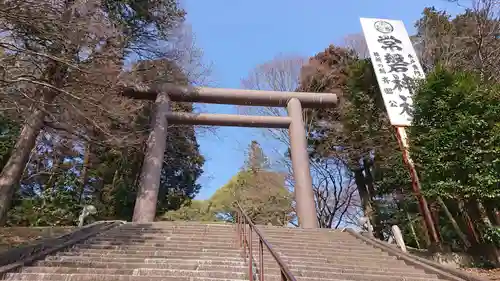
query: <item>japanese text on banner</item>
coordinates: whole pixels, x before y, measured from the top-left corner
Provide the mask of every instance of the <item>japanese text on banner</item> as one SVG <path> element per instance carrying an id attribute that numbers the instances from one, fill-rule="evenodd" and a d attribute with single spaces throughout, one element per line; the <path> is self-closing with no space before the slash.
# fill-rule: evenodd
<path id="1" fill-rule="evenodd" d="M 416 79 L 424 79 L 424 74 L 408 35 L 403 22 L 394 20 L 361 18 L 361 22 L 372 62 L 379 86 L 391 124 L 397 126 L 410 126 L 413 118 L 413 101 L 412 97 L 414 93 Z"/>

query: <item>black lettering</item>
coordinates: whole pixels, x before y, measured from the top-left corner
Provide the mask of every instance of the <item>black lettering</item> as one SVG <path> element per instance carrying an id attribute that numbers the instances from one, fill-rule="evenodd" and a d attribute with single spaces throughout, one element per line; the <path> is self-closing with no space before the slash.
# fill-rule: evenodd
<path id="1" fill-rule="evenodd" d="M 399 76 L 397 74 L 393 74 L 393 78 L 394 78 L 392 81 L 394 84 L 393 90 L 396 90 L 401 91 L 406 88 L 405 87 L 402 80 L 400 80 Z"/>
<path id="2" fill-rule="evenodd" d="M 384 88 L 384 93 L 387 94 L 392 95 L 393 93 L 393 89 L 389 88 Z"/>
<path id="3" fill-rule="evenodd" d="M 388 65 L 389 65 L 391 69 L 390 68 L 389 72 L 407 72 L 408 70 L 408 66 L 410 63 L 404 61 L 404 57 L 400 54 L 391 54 L 387 53 L 385 56 L 385 60 Z"/>
<path id="4" fill-rule="evenodd" d="M 397 45 L 402 44 L 402 42 L 401 41 L 393 36 L 389 36 L 385 35 L 386 36 L 379 36 L 378 42 L 382 44 L 383 46 L 381 47 L 385 50 L 396 51 L 401 51 L 402 49 L 402 47 Z"/>
<path id="5" fill-rule="evenodd" d="M 405 95 L 400 95 L 402 102 L 399 106 L 403 109 L 402 110 L 400 113 L 400 115 L 406 114 L 408 117 L 413 118 L 413 111 L 414 111 L 412 106 L 408 103 L 408 97 L 404 96 Z M 410 118 L 409 120 L 411 120 Z"/>

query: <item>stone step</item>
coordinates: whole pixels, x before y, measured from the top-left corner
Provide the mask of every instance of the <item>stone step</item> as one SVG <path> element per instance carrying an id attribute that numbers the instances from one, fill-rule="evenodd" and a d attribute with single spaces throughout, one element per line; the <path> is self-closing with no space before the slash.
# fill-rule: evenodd
<path id="1" fill-rule="evenodd" d="M 326 232 L 322 233 L 306 233 L 284 232 L 277 232 L 261 231 L 262 234 L 263 232 L 264 237 L 283 237 L 301 239 L 306 239 L 311 240 L 312 238 L 317 239 L 324 239 L 328 240 L 345 239 L 349 240 L 352 239 L 356 239 L 355 237 L 348 233 L 333 234 L 331 233 Z"/>
<path id="2" fill-rule="evenodd" d="M 148 234 L 157 234 L 159 235 L 169 233 L 191 234 L 196 233 L 211 233 L 223 235 L 232 234 L 236 234 L 236 228 L 227 227 L 223 228 L 166 228 L 158 229 L 146 228 L 142 229 L 138 228 L 115 228 L 106 233 L 118 233 L 137 234 L 141 233 Z"/>
<path id="3" fill-rule="evenodd" d="M 231 258 L 220 258 L 216 257 L 206 258 L 149 258 L 123 257 L 114 258 L 106 257 L 97 257 L 75 256 L 61 256 L 52 256 L 46 257 L 44 261 L 54 262 L 73 263 L 85 263 L 92 262 L 105 263 L 134 263 L 155 264 L 197 262 L 195 263 L 202 264 L 229 265 L 240 266 L 245 265 L 243 259 Z"/>
<path id="4" fill-rule="evenodd" d="M 72 249 L 63 253 L 71 253 L 71 255 L 90 254 L 114 255 L 139 256 L 164 256 L 187 255 L 191 255 L 195 256 L 199 255 L 216 256 L 237 256 L 241 255 L 241 250 L 201 250 L 197 251 L 185 250 L 187 251 L 176 250 L 160 251 L 162 250 L 154 251 L 128 250 L 114 250 L 92 249 Z"/>
<path id="5" fill-rule="evenodd" d="M 145 276 L 123 275 L 102 275 L 74 274 L 69 275 L 65 274 L 55 274 L 19 273 L 10 273 L 6 275 L 6 280 L 13 281 L 87 281 L 242 281 L 247 279 L 229 279 L 213 278 L 201 277 L 179 276 Z"/>
<path id="6" fill-rule="evenodd" d="M 305 243 L 313 245 L 316 243 L 352 243 L 350 244 L 356 243 L 360 243 L 361 241 L 354 239 L 344 238 L 336 239 L 321 237 L 300 237 L 288 236 L 284 236 L 280 238 L 279 236 L 272 236 L 264 235 L 263 238 L 269 241 L 287 241 Z M 253 240 L 257 240 L 259 238 L 254 235 L 252 236 Z"/>
<path id="7" fill-rule="evenodd" d="M 356 280 L 369 280 L 374 276 L 404 276 L 407 278 L 417 278 L 438 279 L 437 275 L 427 274 L 424 272 L 403 272 L 405 273 L 397 272 L 387 272 L 371 270 L 361 269 L 354 269 L 348 270 L 341 268 L 332 268 L 328 271 L 323 271 L 303 270 L 291 269 L 292 273 L 295 277 L 304 277 L 323 278 L 329 278 L 333 275 L 340 278 L 348 277 L 356 277 Z M 370 277 L 370 278 L 363 279 L 359 278 L 365 276 Z M 279 273 L 279 271 L 275 271 L 277 276 Z M 272 271 L 268 271 L 269 273 L 273 273 Z"/>
<path id="8" fill-rule="evenodd" d="M 356 239 L 354 236 L 347 232 L 322 230 L 324 231 L 309 230 L 301 229 L 284 230 L 278 229 L 266 229 L 260 228 L 261 232 L 266 236 L 296 237 L 294 236 L 301 237 L 325 237 L 331 239 Z"/>
<path id="9" fill-rule="evenodd" d="M 127 250 L 150 251 L 163 251 L 178 250 L 195 251 L 210 250 L 208 251 L 217 250 L 232 250 L 241 252 L 240 248 L 233 246 L 219 245 L 221 246 L 213 246 L 209 244 L 205 245 L 191 245 L 169 244 L 162 246 L 164 247 L 159 247 L 136 245 L 116 245 L 94 244 L 78 244 L 73 247 L 73 249 L 87 249 L 118 250 Z"/>
<path id="10" fill-rule="evenodd" d="M 333 236 L 331 237 L 339 236 L 339 237 L 352 235 L 348 232 L 334 231 L 322 230 L 324 231 L 308 230 L 295 228 L 290 230 L 286 229 L 281 229 L 277 228 L 273 229 L 258 227 L 257 227 L 262 234 L 265 235 L 276 235 L 293 236 L 297 235 L 298 236 L 327 236 L 325 237 Z M 245 231 L 248 232 L 248 226 Z M 237 230 L 236 226 L 234 229 Z"/>
<path id="11" fill-rule="evenodd" d="M 388 273 L 403 274 L 412 272 L 415 273 L 420 273 L 423 271 L 407 265 L 403 263 L 393 264 L 388 264 L 384 266 L 372 265 L 354 265 L 348 262 L 343 263 L 328 264 L 314 265 L 310 265 L 290 264 L 286 265 L 293 271 L 299 271 L 303 270 L 310 271 L 321 271 L 325 272 L 340 271 L 344 270 L 349 271 L 358 271 L 356 270 Z M 279 268 L 278 263 L 265 263 L 265 270 L 278 270 Z"/>
<path id="12" fill-rule="evenodd" d="M 307 249 L 290 247 L 281 245 L 277 245 L 271 244 L 274 251 L 278 251 L 289 252 L 297 252 L 309 254 L 320 253 L 338 253 L 336 252 L 345 253 L 349 253 L 353 254 L 362 253 L 370 253 L 381 254 L 385 252 L 377 248 L 365 247 L 361 246 L 355 247 L 343 247 L 345 246 L 337 247 L 331 247 L 319 249 Z M 258 245 L 252 245 L 252 249 L 258 249 Z M 265 251 L 268 249 L 264 247 Z"/>
<path id="13" fill-rule="evenodd" d="M 89 260 L 103 261 L 142 262 L 146 263 L 167 262 L 175 260 L 207 260 L 220 261 L 237 262 L 241 262 L 244 260 L 242 258 L 234 256 L 234 257 L 203 256 L 178 256 L 149 256 L 149 257 L 129 255 L 126 256 L 122 255 L 104 255 L 94 254 L 74 255 L 63 253 L 57 253 L 53 258 L 48 257 L 44 260 L 70 260 L 76 258 L 84 259 Z"/>
<path id="14" fill-rule="evenodd" d="M 124 269 L 131 270 L 137 268 L 175 269 L 200 270 L 225 271 L 232 271 L 236 270 L 240 272 L 247 270 L 248 266 L 243 263 L 229 264 L 222 264 L 206 263 L 194 260 L 191 261 L 187 260 L 183 262 L 155 263 L 154 264 L 138 263 L 108 262 L 99 262 L 92 260 L 85 260 L 76 262 L 70 261 L 47 261 L 39 261 L 34 266 L 51 267 L 101 268 L 120 269 Z M 395 267 L 391 268 L 371 267 L 360 267 L 338 264 L 327 266 L 302 266 L 293 264 L 289 267 L 296 276 L 307 276 L 303 273 L 318 272 L 325 272 L 329 273 L 333 272 L 348 273 L 363 272 L 373 274 L 385 274 L 390 273 L 392 274 L 414 276 L 412 275 L 422 274 L 422 271 L 416 269 L 408 266 Z M 279 266 L 275 263 L 266 263 L 264 268 L 266 273 L 279 273 Z"/>
<path id="15" fill-rule="evenodd" d="M 339 257 L 353 257 L 365 260 L 368 259 L 388 259 L 392 260 L 397 258 L 395 257 L 383 252 L 378 253 L 378 252 L 373 253 L 367 252 L 361 252 L 339 251 L 335 251 L 335 253 L 328 252 L 326 251 L 314 253 L 305 253 L 297 251 L 276 250 L 276 251 L 280 257 L 291 256 L 296 257 L 300 256 L 301 257 L 320 257 L 324 258 Z M 258 258 L 258 252 L 255 250 L 253 250 L 253 256 Z M 273 256 L 268 252 L 264 251 L 264 256 Z"/>
<path id="16" fill-rule="evenodd" d="M 347 248 L 341 247 L 343 248 L 321 249 L 303 249 L 283 247 L 274 245 L 273 250 L 277 252 L 290 253 L 294 253 L 301 254 L 307 256 L 307 255 L 330 254 L 334 253 L 337 255 L 388 255 L 387 252 L 382 251 L 381 249 L 373 248 L 373 250 L 369 248 Z M 258 245 L 252 245 L 252 249 L 254 252 L 258 252 Z M 264 252 L 270 252 L 265 246 L 263 248 Z"/>
<path id="17" fill-rule="evenodd" d="M 298 251 L 321 252 L 331 252 L 342 251 L 365 252 L 375 252 L 379 253 L 384 251 L 367 245 L 360 244 L 351 246 L 340 245 L 334 246 L 327 246 L 319 247 L 321 246 L 312 245 L 309 247 L 299 246 L 292 244 L 274 243 L 270 242 L 273 249 L 277 249 Z M 253 248 L 258 249 L 258 242 L 251 245 Z M 264 246 L 265 250 L 267 248 Z"/>
<path id="18" fill-rule="evenodd" d="M 131 246 L 160 247 L 168 247 L 172 245 L 182 245 L 199 246 L 206 247 L 204 246 L 226 247 L 230 247 L 237 248 L 238 243 L 235 241 L 231 242 L 225 241 L 227 242 L 220 242 L 200 241 L 196 242 L 176 241 L 149 242 L 139 241 L 116 241 L 111 240 L 103 241 L 94 241 L 88 240 L 76 245 L 94 245 L 117 246 Z"/>
<path id="19" fill-rule="evenodd" d="M 159 234 L 141 233 L 103 233 L 95 237 L 110 238 L 117 238 L 128 239 L 132 238 L 147 239 L 167 239 L 168 237 L 193 238 L 202 238 L 209 237 L 214 240 L 217 239 L 235 239 L 238 237 L 236 233 L 222 234 L 205 232 L 195 233 L 197 232 L 183 233 L 173 233 L 170 232 L 166 233 Z"/>
<path id="20" fill-rule="evenodd" d="M 191 261 L 187 260 L 183 262 L 156 263 L 152 264 L 140 263 L 107 262 L 98 262 L 91 260 L 87 261 L 72 262 L 60 261 L 40 261 L 35 264 L 35 266 L 50 267 L 66 267 L 89 268 L 100 268 L 123 269 L 148 268 L 165 269 L 201 270 L 222 271 L 234 271 L 243 272 L 249 267 L 242 262 L 231 264 L 204 263 L 195 260 Z"/>
<path id="21" fill-rule="evenodd" d="M 419 281 L 440 280 L 435 278 L 421 277 L 411 277 L 394 275 L 390 274 L 386 275 L 378 275 L 374 274 L 372 275 L 350 274 L 338 274 L 334 272 L 330 272 L 329 278 L 318 277 L 314 277 L 294 276 L 297 281 L 328 281 L 339 280 L 374 281 Z M 265 275 L 265 281 L 281 281 L 281 275 Z"/>
<path id="22" fill-rule="evenodd" d="M 310 229 L 295 227 L 272 226 L 267 225 L 256 225 L 258 228 L 264 231 L 278 231 L 282 232 L 303 233 L 340 233 L 344 234 L 347 232 L 344 232 L 340 229 L 334 229 L 320 228 Z"/>
<path id="23" fill-rule="evenodd" d="M 297 257 L 304 258 L 320 258 L 322 259 L 341 258 L 363 260 L 387 260 L 392 261 L 398 258 L 382 252 L 378 253 L 377 252 L 373 253 L 368 252 L 366 253 L 358 253 L 338 251 L 334 253 L 324 251 L 313 254 L 305 254 L 301 252 L 281 250 L 277 249 L 275 252 L 282 258 L 288 257 L 292 257 L 297 258 Z M 264 251 L 263 255 L 266 259 L 272 257 L 269 251 Z M 258 251 L 253 248 L 253 255 L 254 259 L 258 259 Z"/>
<path id="24" fill-rule="evenodd" d="M 316 267 L 339 266 L 344 266 L 367 267 L 383 267 L 387 263 L 380 262 L 364 261 L 354 260 L 350 260 L 338 259 L 325 261 L 315 260 L 292 259 L 282 258 L 282 261 L 289 266 L 303 266 Z M 264 264 L 269 265 L 278 264 L 274 259 L 265 259 Z M 399 266 L 403 267 L 407 265 L 400 261 Z M 255 261 L 258 262 L 258 260 Z"/>
<path id="25" fill-rule="evenodd" d="M 202 222 L 184 221 L 180 222 L 166 221 L 159 221 L 151 223 L 127 223 L 120 226 L 123 228 L 154 228 L 177 227 L 181 227 L 185 228 L 194 227 L 207 227 L 211 228 L 224 227 L 233 227 L 236 225 L 232 223 L 208 223 Z"/>
<path id="26" fill-rule="evenodd" d="M 99 237 L 155 237 L 162 238 L 160 237 L 178 236 L 199 237 L 200 235 L 203 236 L 218 237 L 224 239 L 233 238 L 237 237 L 236 232 L 230 231 L 232 232 L 226 233 L 213 232 L 199 231 L 179 232 L 171 231 L 159 233 L 141 232 L 129 232 L 122 231 L 118 232 L 106 232 L 99 235 Z"/>
<path id="27" fill-rule="evenodd" d="M 183 259 L 191 259 L 196 258 L 209 259 L 223 259 L 240 260 L 241 258 L 239 253 L 235 253 L 231 255 L 223 254 L 216 255 L 218 254 L 199 252 L 156 252 L 134 253 L 129 253 L 125 255 L 121 253 L 116 253 L 104 251 L 91 252 L 83 251 L 68 251 L 57 253 L 56 256 L 72 256 L 94 258 L 119 259 L 125 257 L 139 259 L 149 259 L 153 258 L 158 259 L 168 259 L 172 258 Z M 335 256 L 330 257 L 320 256 L 300 256 L 282 255 L 281 258 L 285 261 L 305 263 L 306 262 L 310 264 L 333 263 L 341 261 L 347 261 L 359 264 L 373 263 L 380 264 L 384 264 L 391 260 L 396 261 L 396 258 L 390 256 L 386 257 L 353 257 L 347 256 L 343 257 Z M 267 254 L 264 258 L 264 262 L 275 262 L 275 258 Z M 257 255 L 253 258 L 256 259 Z"/>
<path id="28" fill-rule="evenodd" d="M 123 252 L 100 250 L 95 250 L 85 249 L 87 250 L 75 251 L 75 250 L 56 253 L 57 256 L 74 256 L 95 257 L 118 258 L 125 256 L 127 257 L 142 258 L 168 258 L 172 257 L 185 258 L 200 257 L 209 258 L 228 258 L 239 259 L 241 252 L 235 251 L 230 253 L 216 252 L 200 252 L 178 251 L 159 251 L 129 252 L 125 254 Z M 396 257 L 390 256 L 351 256 L 325 255 L 307 256 L 299 255 L 283 254 L 279 256 L 284 260 L 297 261 L 304 261 L 322 263 L 332 262 L 340 260 L 350 260 L 360 262 L 387 262 L 396 260 Z M 274 261 L 275 259 L 270 254 L 266 254 L 263 259 L 266 261 Z M 258 257 L 256 254 L 254 258 Z"/>
<path id="29" fill-rule="evenodd" d="M 362 241 L 323 241 L 314 241 L 314 243 L 309 242 L 300 240 L 282 239 L 265 239 L 272 245 L 286 245 L 305 248 L 313 247 L 320 248 L 343 247 L 364 247 L 370 246 Z M 254 243 L 258 243 L 258 239 L 252 239 Z"/>
<path id="30" fill-rule="evenodd" d="M 134 234 L 136 235 L 128 234 L 110 234 L 95 236 L 94 239 L 113 239 L 128 240 L 132 239 L 137 240 L 167 240 L 174 239 L 188 240 L 192 239 L 194 240 L 204 238 L 215 241 L 219 241 L 221 240 L 225 241 L 229 240 L 233 240 L 237 241 L 237 235 L 218 235 L 210 233 L 190 234 L 167 233 L 162 235 L 142 234 Z"/>
<path id="31" fill-rule="evenodd" d="M 180 222 L 173 222 L 161 221 L 163 222 L 145 223 L 130 223 L 124 224 L 119 227 L 124 228 L 157 228 L 159 229 L 169 227 L 179 227 L 183 228 L 200 227 L 214 228 L 225 227 L 235 227 L 236 225 L 232 223 L 210 223 L 186 221 Z"/>
<path id="32" fill-rule="evenodd" d="M 195 260 L 205 262 L 203 263 L 224 264 L 234 264 L 243 265 L 245 264 L 242 258 L 214 257 L 178 257 L 180 256 L 172 257 L 141 257 L 119 256 L 115 257 L 109 256 L 71 256 L 57 255 L 48 257 L 44 260 L 52 261 L 79 262 L 83 261 L 110 262 L 135 263 L 142 263 L 151 264 L 189 261 Z M 284 259 L 285 262 L 294 262 L 294 264 L 301 266 L 317 266 L 319 261 L 312 261 L 304 260 L 292 261 Z M 265 261 L 266 264 L 277 263 L 273 258 Z M 335 262 L 342 265 L 343 260 L 335 261 Z M 356 264 L 356 262 L 351 262 L 348 264 Z M 325 265 L 325 263 L 319 263 L 319 265 Z"/>
<path id="33" fill-rule="evenodd" d="M 110 245 L 132 245 L 130 246 L 140 245 L 152 247 L 159 247 L 172 244 L 196 246 L 201 245 L 212 245 L 217 247 L 224 246 L 232 246 L 236 247 L 239 243 L 235 240 L 215 240 L 199 238 L 194 239 L 186 239 L 174 237 L 170 239 L 145 239 L 131 238 L 124 240 L 125 239 L 102 238 L 95 237 L 86 241 L 81 244 Z M 366 250 L 377 249 L 365 244 L 339 244 L 339 243 L 311 245 L 295 243 L 290 243 L 287 241 L 281 241 L 278 243 L 269 241 L 273 248 L 306 249 L 311 250 L 323 250 L 328 249 L 337 250 Z M 253 245 L 254 247 L 258 247 L 258 243 L 256 240 Z"/>
<path id="34" fill-rule="evenodd" d="M 180 248 L 175 248 L 171 249 L 159 247 L 139 247 L 131 249 L 129 248 L 124 249 L 118 248 L 79 248 L 78 246 L 65 252 L 74 255 L 78 255 L 78 253 L 91 253 L 107 255 L 138 255 L 143 256 L 182 255 L 185 253 L 189 253 L 189 255 L 199 255 L 232 256 L 236 256 L 241 254 L 243 250 L 235 248 L 229 249 L 219 249 L 203 248 L 193 249 L 191 248 L 183 250 Z M 357 258 L 373 258 L 377 259 L 381 258 L 388 258 L 393 259 L 394 257 L 390 256 L 386 253 L 382 252 L 377 252 L 373 253 L 367 252 L 336 251 L 334 256 L 354 256 Z M 326 251 L 320 252 L 312 252 L 290 251 L 284 250 L 280 252 L 279 248 L 276 252 L 281 256 L 304 257 L 322 257 L 327 258 L 332 256 L 333 254 Z M 272 256 L 269 251 L 265 250 L 263 253 L 265 257 L 270 257 Z M 254 248 L 253 251 L 253 256 L 258 258 L 258 250 Z"/>
<path id="35" fill-rule="evenodd" d="M 193 240 L 186 241 L 177 239 L 163 240 L 146 240 L 130 239 L 127 241 L 112 239 L 95 239 L 95 238 L 76 245 L 97 245 L 94 247 L 98 248 L 106 246 L 116 246 L 139 247 L 168 247 L 166 248 L 175 247 L 181 247 L 183 246 L 197 248 L 195 247 L 231 248 L 238 249 L 238 242 L 234 240 L 232 241 L 218 241 L 216 242 L 204 240 L 193 241 Z M 274 243 L 270 242 L 274 249 L 284 249 L 301 251 L 303 250 L 307 250 L 311 252 L 318 251 L 344 251 L 359 251 L 361 252 L 372 251 L 383 252 L 379 249 L 367 245 L 360 244 L 356 245 L 316 245 L 308 247 L 294 244 Z M 252 246 L 256 249 L 258 249 L 258 244 L 256 241 Z"/>
<path id="36" fill-rule="evenodd" d="M 90 239 L 87 241 L 98 242 L 111 242 L 134 243 L 163 243 L 167 242 L 174 243 L 186 243 L 193 242 L 216 243 L 237 243 L 236 238 L 232 239 L 222 238 L 221 239 L 208 236 L 207 237 L 201 236 L 194 236 L 190 237 L 186 236 L 174 236 L 167 238 L 168 237 L 162 238 L 151 238 L 129 237 L 120 237 L 116 236 L 112 237 L 102 237 L 98 236 Z"/>
<path id="37" fill-rule="evenodd" d="M 275 241 L 279 242 L 282 241 L 286 241 L 289 243 L 296 242 L 306 244 L 313 245 L 317 243 L 324 244 L 336 243 L 343 244 L 359 244 L 364 242 L 352 237 L 350 237 L 354 239 L 345 238 L 335 239 L 320 237 L 301 237 L 285 236 L 281 237 L 277 236 L 271 236 L 265 235 L 262 237 L 268 241 Z M 252 238 L 253 241 L 258 241 L 259 237 L 253 235 Z M 237 234 L 233 236 L 238 237 Z"/>
<path id="38" fill-rule="evenodd" d="M 123 254 L 121 253 L 109 253 L 105 251 L 93 252 L 83 252 L 67 251 L 65 252 L 60 252 L 55 255 L 60 256 L 76 256 L 93 257 L 118 258 L 122 257 L 141 258 L 145 259 L 150 258 L 188 258 L 190 259 L 199 257 L 202 258 L 207 258 L 230 259 L 241 259 L 239 254 L 226 255 L 228 254 L 222 254 L 218 255 L 210 253 L 194 252 L 158 252 L 136 253 Z"/>
<path id="39" fill-rule="evenodd" d="M 207 229 L 148 229 L 140 230 L 118 229 L 113 229 L 102 234 L 111 235 L 154 235 L 159 236 L 171 234 L 187 235 L 202 234 L 207 234 L 221 236 L 236 236 L 237 232 L 233 229 L 228 228 L 226 229 L 217 230 Z"/>
<path id="40" fill-rule="evenodd" d="M 412 280 L 416 279 L 421 280 L 438 280 L 439 278 L 435 275 L 417 271 L 409 272 L 387 272 L 371 270 L 358 269 L 354 268 L 349 270 L 333 267 L 326 271 L 317 271 L 309 269 L 304 270 L 300 270 L 292 268 L 291 269 L 292 274 L 298 279 L 303 278 L 321 280 L 327 280 L 332 278 L 336 278 L 344 280 L 363 280 L 367 281 L 374 280 Z M 272 280 L 279 281 L 280 272 L 277 268 L 272 270 L 266 269 L 264 271 L 266 281 L 267 280 Z"/>
<path id="41" fill-rule="evenodd" d="M 226 281 L 247 280 L 249 279 L 240 279 L 218 278 L 185 276 L 151 275 L 145 276 L 123 275 L 106 275 L 102 274 L 98 275 L 82 274 L 48 274 L 26 273 L 11 273 L 6 275 L 6 280 L 15 281 L 19 280 L 54 281 L 56 280 L 61 281 L 161 281 L 159 280 L 168 281 Z M 385 281 L 414 281 L 437 280 L 439 279 L 419 278 L 409 278 L 401 276 L 393 276 L 389 275 L 383 276 L 377 275 L 365 276 L 352 275 L 348 276 L 333 276 L 330 278 L 300 277 L 296 277 L 297 281 L 338 281 L 342 280 Z M 281 277 L 277 275 L 269 275 L 265 276 L 265 281 L 276 281 L 281 280 Z"/>
<path id="42" fill-rule="evenodd" d="M 132 275 L 119 273 L 123 271 L 114 269 L 110 270 L 106 269 L 100 269 L 93 273 L 77 273 L 77 268 L 71 268 L 68 270 L 65 268 L 39 268 L 41 271 L 7 274 L 7 280 L 63 280 L 67 281 L 84 280 L 128 280 L 126 279 L 115 279 L 116 277 L 129 276 L 137 278 L 144 277 L 163 277 L 169 279 L 173 277 L 192 278 L 208 278 L 220 280 L 223 279 L 233 279 L 245 280 L 247 275 L 243 272 L 239 273 L 212 271 L 181 270 L 161 269 L 134 269 Z M 346 273 L 344 274 L 332 271 L 323 275 L 319 274 L 311 276 L 295 276 L 297 280 L 312 281 L 333 280 L 328 277 L 334 277 L 338 280 L 381 281 L 397 280 L 412 281 L 439 280 L 434 276 L 430 275 L 412 276 L 405 275 L 399 276 L 392 274 L 385 274 L 387 275 L 378 274 Z M 265 274 L 265 280 L 273 281 L 277 281 L 281 280 L 281 276 L 274 274 Z"/>
<path id="43" fill-rule="evenodd" d="M 160 224 L 156 223 L 153 225 L 146 226 L 127 224 L 122 225 L 118 228 L 123 229 L 168 229 L 172 228 L 183 229 L 191 229 L 195 228 L 212 229 L 231 229 L 236 227 L 236 225 L 234 224 L 209 225 L 207 224 Z"/>
<path id="44" fill-rule="evenodd" d="M 287 259 L 293 259 L 297 260 L 301 259 L 316 260 L 320 261 L 339 260 L 337 259 L 344 260 L 354 260 L 363 261 L 386 262 L 391 262 L 397 260 L 397 257 L 388 255 L 373 255 L 365 256 L 343 255 L 339 255 L 332 253 L 325 255 L 321 255 L 319 254 L 315 256 L 305 256 L 298 254 L 293 255 L 285 252 L 280 255 L 281 258 Z"/>
<path id="45" fill-rule="evenodd" d="M 282 257 L 281 259 L 288 265 L 298 265 L 321 266 L 326 266 L 345 265 L 369 267 L 383 267 L 387 265 L 387 261 L 368 260 L 363 260 L 352 257 L 347 259 L 342 257 L 325 259 L 323 260 L 320 259 L 316 260 L 304 260 L 298 257 L 294 258 Z M 399 260 L 390 261 L 395 265 L 404 267 L 406 265 L 403 261 Z M 274 259 L 269 258 L 264 260 L 265 263 L 276 262 Z"/>
<path id="46" fill-rule="evenodd" d="M 22 274 L 26 273 L 49 274 L 76 274 L 99 275 L 123 275 L 146 276 L 166 276 L 185 277 L 183 276 L 196 277 L 222 278 L 225 279 L 246 279 L 247 275 L 244 270 L 240 272 L 222 271 L 194 270 L 174 269 L 146 268 L 127 269 L 105 268 L 94 269 L 90 268 L 63 267 L 27 267 L 29 268 L 24 268 Z"/>

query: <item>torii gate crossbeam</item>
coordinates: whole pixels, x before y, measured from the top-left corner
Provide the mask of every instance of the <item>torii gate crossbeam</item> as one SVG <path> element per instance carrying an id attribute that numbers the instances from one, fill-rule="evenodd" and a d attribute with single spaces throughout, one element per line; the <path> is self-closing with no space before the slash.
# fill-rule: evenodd
<path id="1" fill-rule="evenodd" d="M 123 92 L 124 96 L 144 100 L 155 100 L 155 111 L 141 173 L 140 185 L 134 209 L 133 222 L 153 222 L 156 212 L 156 205 L 160 181 L 160 176 L 166 144 L 168 122 L 175 124 L 209 125 L 226 126 L 281 128 L 289 129 L 292 165 L 295 182 L 294 194 L 296 203 L 296 208 L 300 228 L 317 228 L 318 224 L 307 150 L 306 134 L 302 114 L 302 108 L 322 108 L 334 106 L 337 102 L 337 95 L 333 93 L 316 93 L 263 91 L 182 86 L 170 84 L 163 84 L 149 87 L 139 86 L 125 87 Z M 256 106 L 270 106 L 287 107 L 288 117 L 254 116 L 218 114 L 199 114 L 170 112 L 170 101 L 226 104 Z"/>

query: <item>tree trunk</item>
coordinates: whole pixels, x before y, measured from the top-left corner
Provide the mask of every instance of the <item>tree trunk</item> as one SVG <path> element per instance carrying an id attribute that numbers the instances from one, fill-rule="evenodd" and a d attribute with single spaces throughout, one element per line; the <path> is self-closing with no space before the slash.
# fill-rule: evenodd
<path id="1" fill-rule="evenodd" d="M 418 235 L 417 234 L 414 225 L 413 220 L 408 212 L 406 212 L 407 217 L 411 232 L 413 236 L 416 243 L 418 249 L 422 249 L 421 248 Z"/>
<path id="2" fill-rule="evenodd" d="M 470 208 L 469 204 L 465 205 L 464 201 L 460 200 L 459 201 L 459 210 L 461 210 L 462 215 L 466 223 L 469 235 L 469 242 L 470 240 L 472 244 L 477 244 L 480 242 L 478 233 L 477 233 L 471 218 L 470 213 Z"/>
<path id="3" fill-rule="evenodd" d="M 466 247 L 467 248 L 468 248 L 472 245 L 471 244 L 467 238 L 467 237 L 460 228 L 460 227 L 455 219 L 449 210 L 442 198 L 438 196 L 436 201 L 440 204 L 448 219 L 451 223 L 456 232 Z"/>
<path id="4" fill-rule="evenodd" d="M 45 95 L 44 95 L 40 106 L 41 107 L 34 110 L 31 115 L 27 118 L 11 154 L 0 175 L 0 226 L 3 226 L 6 222 L 8 210 L 10 209 L 12 197 L 15 191 L 16 186 L 19 182 L 22 176 L 25 167 L 28 161 L 31 151 L 35 145 L 36 140 L 43 126 L 44 119 L 46 115 L 46 109 L 53 99 L 47 100 Z"/>
<path id="5" fill-rule="evenodd" d="M 45 185 L 45 186 L 44 190 L 51 189 L 54 191 L 54 186 L 57 178 L 57 174 L 59 173 L 60 166 L 61 166 L 64 160 L 64 156 L 57 153 L 55 158 L 54 161 L 53 165 L 51 169 L 51 174 Z"/>
<path id="6" fill-rule="evenodd" d="M 487 214 L 486 210 L 482 202 L 478 200 L 477 203 L 477 208 L 482 221 L 487 227 L 493 227 L 493 225 L 490 219 Z M 495 245 L 490 245 L 491 256 L 496 266 L 500 266 L 500 252 Z"/>
<path id="7" fill-rule="evenodd" d="M 376 195 L 375 194 L 374 182 L 372 174 L 371 169 L 370 170 L 372 164 L 370 160 L 365 158 L 364 160 L 363 158 L 363 166 L 365 178 L 365 182 L 370 198 L 372 198 Z"/>
<path id="8" fill-rule="evenodd" d="M 426 248 L 429 248 L 431 245 L 432 244 L 430 238 L 429 232 L 427 229 L 424 218 L 423 217 L 419 217 L 419 224 L 421 233 L 424 238 L 424 240 Z"/>
<path id="9" fill-rule="evenodd" d="M 374 208 L 372 203 L 372 199 L 369 195 L 365 182 L 365 178 L 363 174 L 363 170 L 361 169 L 354 170 L 355 181 L 358 191 L 362 204 L 363 210 L 365 215 L 369 220 L 373 227 L 374 231 L 374 236 L 379 239 L 383 239 L 383 233 Z"/>
<path id="10" fill-rule="evenodd" d="M 84 151 L 84 155 L 82 169 L 80 177 L 80 183 L 79 202 L 81 205 L 83 198 L 85 190 L 85 186 L 87 181 L 89 167 L 90 163 L 91 147 L 90 143 L 87 143 L 87 144 Z"/>
<path id="11" fill-rule="evenodd" d="M 439 213 L 440 209 L 438 204 L 437 207 L 435 203 L 431 203 L 431 209 L 430 207 L 431 214 L 433 219 L 434 227 L 436 230 L 437 236 L 441 245 L 442 241 L 442 237 L 440 234 L 440 217 Z"/>
<path id="12" fill-rule="evenodd" d="M 494 207 L 493 209 L 493 213 L 495 220 L 496 225 L 499 226 L 500 224 L 500 213 L 497 207 Z"/>

